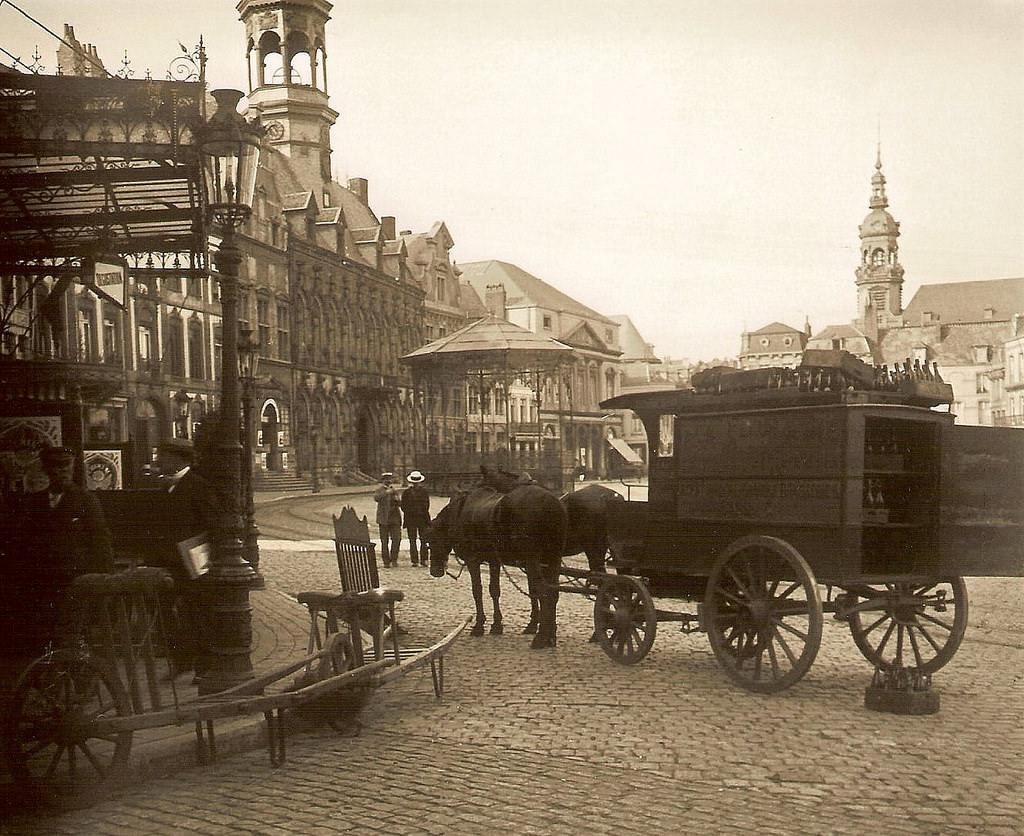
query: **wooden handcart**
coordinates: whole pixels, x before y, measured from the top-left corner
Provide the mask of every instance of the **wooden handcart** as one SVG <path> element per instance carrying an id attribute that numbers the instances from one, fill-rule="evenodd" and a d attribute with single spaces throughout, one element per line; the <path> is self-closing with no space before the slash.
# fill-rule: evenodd
<path id="1" fill-rule="evenodd" d="M 330 722 L 332 706 L 345 706 L 344 692 L 349 689 L 378 687 L 429 664 L 436 698 L 444 693 L 443 656 L 466 626 L 468 619 L 430 647 L 414 649 L 400 648 L 396 639 L 385 649 L 383 621 L 372 621 L 381 604 L 390 615 L 390 636 L 394 634 L 394 594 L 371 588 L 319 594 L 320 612 L 313 612 L 309 654 L 223 692 L 181 700 L 168 659 L 161 618 L 174 583 L 165 570 L 141 567 L 110 575 L 82 575 L 74 581 L 61 634 L 63 644 L 30 664 L 17 680 L 2 719 L 3 752 L 9 772 L 26 795 L 61 805 L 87 804 L 117 788 L 126 776 L 134 731 L 192 724 L 195 730 L 197 756 L 200 762 L 216 757 L 215 721 L 263 713 L 271 762 L 279 765 L 285 758 L 285 711 L 313 707 Z M 348 548 L 348 567 L 356 571 L 360 551 Z M 373 650 L 363 654 L 363 633 L 371 635 Z M 330 623 L 325 636 L 320 634 L 318 620 L 327 615 Z M 361 552 L 366 580 L 365 560 L 373 560 L 372 548 Z"/>

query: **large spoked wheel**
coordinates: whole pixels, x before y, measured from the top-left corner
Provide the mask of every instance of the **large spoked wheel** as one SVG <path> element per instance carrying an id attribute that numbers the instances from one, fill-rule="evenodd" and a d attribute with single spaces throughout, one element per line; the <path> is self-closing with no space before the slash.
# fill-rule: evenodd
<path id="1" fill-rule="evenodd" d="M 595 634 L 603 650 L 613 661 L 626 665 L 635 664 L 644 658 L 652 647 L 656 635 L 657 619 L 653 600 L 645 585 L 634 577 L 612 575 L 605 580 L 598 591 L 594 609 Z"/>
<path id="2" fill-rule="evenodd" d="M 126 690 L 114 671 L 95 659 L 68 652 L 59 652 L 33 662 L 18 680 L 4 717 L 3 736 L 4 752 L 11 775 L 35 799 L 64 806 L 87 804 L 109 791 L 123 774 L 128 764 L 132 737 L 131 730 L 100 736 L 93 734 L 94 721 L 132 714 L 132 709 Z"/>
<path id="3" fill-rule="evenodd" d="M 924 673 L 933 673 L 949 662 L 961 644 L 967 626 L 968 612 L 968 594 L 963 577 L 953 577 L 924 584 L 892 583 L 855 590 L 858 598 L 849 617 L 849 625 L 855 643 L 866 659 L 877 667 L 886 670 L 902 667 L 913 667 Z"/>
<path id="4" fill-rule="evenodd" d="M 743 688 L 756 693 L 774 693 L 788 688 L 800 680 L 812 664 L 820 646 L 823 622 L 821 601 L 816 582 L 805 560 L 792 546 L 777 538 L 765 536 L 751 536 L 735 542 L 717 560 L 709 577 L 704 605 L 705 624 L 713 652 L 729 677 Z"/>

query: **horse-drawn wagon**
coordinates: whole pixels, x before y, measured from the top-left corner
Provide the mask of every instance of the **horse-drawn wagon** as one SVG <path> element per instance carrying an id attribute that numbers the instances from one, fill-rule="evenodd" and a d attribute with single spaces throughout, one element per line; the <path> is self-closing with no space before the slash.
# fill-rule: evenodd
<path id="1" fill-rule="evenodd" d="M 626 394 L 602 402 L 603 409 L 632 409 L 644 423 L 650 450 L 648 499 L 609 506 L 608 533 L 613 571 L 603 580 L 588 572 L 588 587 L 596 587 L 595 628 L 602 647 L 616 661 L 635 664 L 650 651 L 659 621 L 678 621 L 685 632 L 706 631 L 715 657 L 733 681 L 752 692 L 776 692 L 794 684 L 805 674 L 819 650 L 824 612 L 847 623 L 858 650 L 879 670 L 907 668 L 929 675 L 949 662 L 962 641 L 967 622 L 966 575 L 1017 576 L 1024 574 L 1024 430 L 957 425 L 950 411 L 951 388 L 927 373 L 857 375 L 858 368 L 837 352 L 816 358 L 819 365 L 704 381 L 702 389 Z M 669 612 L 655 607 L 655 597 L 697 602 L 696 613 Z"/>

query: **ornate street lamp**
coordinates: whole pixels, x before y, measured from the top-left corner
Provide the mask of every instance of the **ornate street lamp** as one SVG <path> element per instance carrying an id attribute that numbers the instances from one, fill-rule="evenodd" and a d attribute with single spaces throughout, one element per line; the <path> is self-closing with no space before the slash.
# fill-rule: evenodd
<path id="1" fill-rule="evenodd" d="M 253 419 L 255 392 L 260 359 L 259 350 L 259 343 L 252 339 L 253 330 L 249 329 L 239 329 L 240 337 L 238 347 L 238 358 L 239 376 L 242 388 L 243 429 L 242 434 L 242 462 L 241 475 L 244 519 L 243 556 L 257 574 L 256 585 L 262 587 L 264 584 L 259 572 L 260 557 L 258 543 L 259 530 L 255 521 L 253 486 Z"/>
<path id="2" fill-rule="evenodd" d="M 241 491 L 241 448 L 239 435 L 238 301 L 238 272 L 241 259 L 234 232 L 250 216 L 263 131 L 258 125 L 247 122 L 236 110 L 243 93 L 222 88 L 211 92 L 218 106 L 213 116 L 197 130 L 207 211 L 220 230 L 222 240 L 214 260 L 220 276 L 223 338 L 221 373 L 221 403 L 213 475 L 224 509 L 214 543 L 210 570 L 206 578 L 208 657 L 198 686 L 201 694 L 213 693 L 252 678 L 252 612 L 248 595 L 257 573 L 243 557 L 244 526 Z"/>
<path id="3" fill-rule="evenodd" d="M 175 421 L 177 425 L 176 430 L 176 436 L 179 438 L 189 438 L 188 427 L 189 403 L 193 400 L 184 389 L 180 389 L 173 397 L 177 410 Z"/>

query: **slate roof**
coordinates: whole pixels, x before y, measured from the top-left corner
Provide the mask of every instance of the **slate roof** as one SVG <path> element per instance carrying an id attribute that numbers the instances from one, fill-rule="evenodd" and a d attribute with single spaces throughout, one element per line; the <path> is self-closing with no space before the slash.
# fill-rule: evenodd
<path id="1" fill-rule="evenodd" d="M 611 319 L 619 324 L 619 343 L 623 348 L 623 361 L 640 361 L 650 363 L 661 363 L 660 359 L 654 354 L 652 346 L 645 341 L 633 322 L 628 315 L 612 315 Z"/>
<path id="2" fill-rule="evenodd" d="M 802 334 L 802 331 L 791 326 L 775 321 L 755 331 L 749 332 L 751 336 L 756 335 L 785 334 Z"/>
<path id="3" fill-rule="evenodd" d="M 478 293 L 485 293 L 488 285 L 504 284 L 507 296 L 507 307 L 534 306 L 558 312 L 563 312 L 613 325 L 618 323 L 597 312 L 515 265 L 497 260 L 478 262 L 460 263 L 463 281 L 471 283 Z"/>
<path id="4" fill-rule="evenodd" d="M 488 316 L 489 312 L 484 302 L 473 286 L 466 282 L 460 280 L 458 307 L 470 318 L 477 317 L 482 318 Z"/>
<path id="5" fill-rule="evenodd" d="M 1024 313 L 1024 278 L 1007 278 L 993 280 L 969 281 L 922 285 L 917 291 L 903 313 L 906 325 L 917 325 L 922 323 L 922 317 L 925 311 L 937 316 L 942 324 L 960 322 L 1009 321 L 1015 313 Z M 985 316 L 987 307 L 992 307 L 992 316 Z"/>

